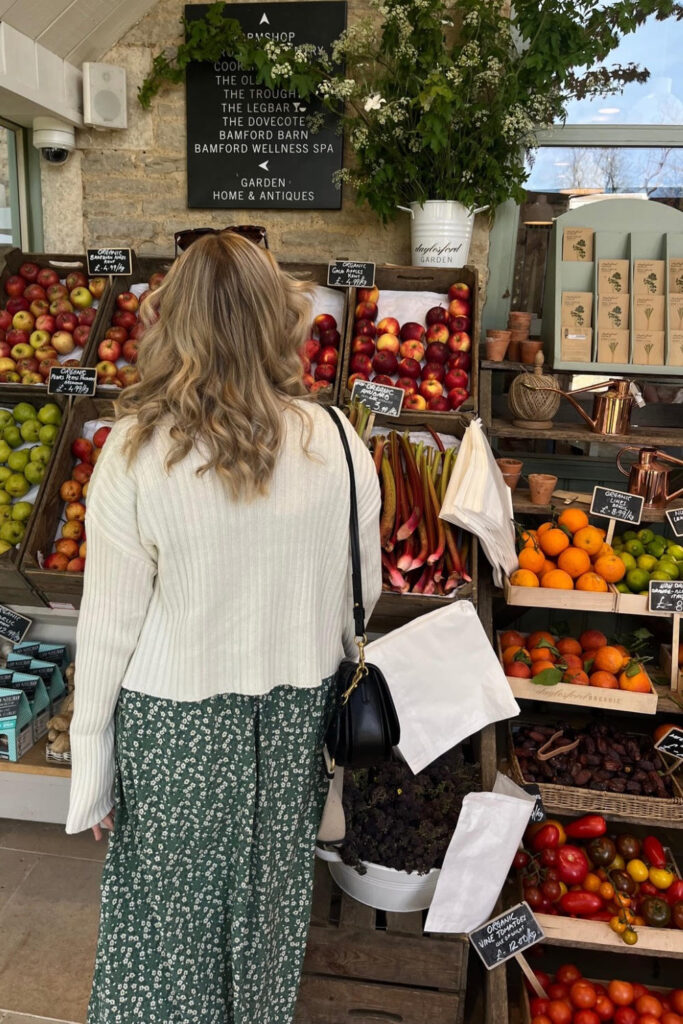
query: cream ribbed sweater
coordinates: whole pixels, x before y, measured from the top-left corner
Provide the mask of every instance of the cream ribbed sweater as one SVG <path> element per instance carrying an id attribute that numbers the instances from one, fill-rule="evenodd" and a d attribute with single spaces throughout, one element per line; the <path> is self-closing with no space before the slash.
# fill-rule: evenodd
<path id="1" fill-rule="evenodd" d="M 198 701 L 220 693 L 263 694 L 280 684 L 312 688 L 335 672 L 344 654 L 354 653 L 349 551 L 349 486 L 347 466 L 337 429 L 323 408 L 305 404 L 314 421 L 309 457 L 302 451 L 300 417 L 287 412 L 287 435 L 267 496 L 245 504 L 231 500 L 216 474 L 195 475 L 203 460 L 197 449 L 166 473 L 167 432 L 160 428 L 129 469 L 122 449 L 130 420 L 116 423 L 91 480 L 86 521 L 88 550 L 83 599 L 78 623 L 74 715 L 71 726 L 72 780 L 67 832 L 74 833 L 96 825 L 111 809 L 114 774 L 114 710 L 121 687 L 176 701 Z M 370 454 L 342 416 L 353 454 L 358 499 L 365 608 L 369 617 L 381 591 L 379 528 L 380 490 Z"/>

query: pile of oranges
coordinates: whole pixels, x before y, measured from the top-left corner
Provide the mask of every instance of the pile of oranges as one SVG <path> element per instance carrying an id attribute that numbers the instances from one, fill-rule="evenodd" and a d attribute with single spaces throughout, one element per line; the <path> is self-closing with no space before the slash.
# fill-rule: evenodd
<path id="1" fill-rule="evenodd" d="M 550 683 L 555 682 L 647 693 L 651 692 L 650 680 L 641 663 L 634 659 L 624 645 L 610 644 L 602 632 L 592 629 L 583 632 L 578 639 L 569 636 L 557 637 L 547 631 L 535 631 L 527 636 L 514 630 L 509 630 L 501 634 L 500 641 L 504 671 L 508 677 L 534 679 L 547 670 L 552 670 L 557 674 L 546 677 Z"/>
<path id="2" fill-rule="evenodd" d="M 606 531 L 590 524 L 587 514 L 581 509 L 572 508 L 562 511 L 556 522 L 546 521 L 536 529 L 525 530 L 520 537 L 519 566 L 510 577 L 511 584 L 517 586 L 586 591 L 595 593 L 608 592 L 608 584 L 620 582 L 626 571 L 624 564 L 605 541 Z"/>

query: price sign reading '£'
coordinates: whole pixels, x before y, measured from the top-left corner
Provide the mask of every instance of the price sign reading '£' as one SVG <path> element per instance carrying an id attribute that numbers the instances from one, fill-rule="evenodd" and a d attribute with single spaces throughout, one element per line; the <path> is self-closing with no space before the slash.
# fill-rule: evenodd
<path id="1" fill-rule="evenodd" d="M 379 384 L 369 381 L 355 380 L 351 396 L 351 401 L 359 401 L 372 411 L 378 414 L 396 417 L 400 415 L 405 392 L 400 388 Z"/>
<path id="2" fill-rule="evenodd" d="M 86 250 L 87 262 L 88 276 L 130 276 L 132 272 L 132 250 L 128 248 L 105 248 L 101 249 L 90 249 Z"/>
<path id="3" fill-rule="evenodd" d="M 683 537 L 683 508 L 679 508 L 675 509 L 670 509 L 666 511 L 666 516 L 673 532 L 676 537 Z"/>
<path id="4" fill-rule="evenodd" d="M 669 613 L 677 615 L 683 615 L 683 580 L 650 580 L 649 587 L 649 598 L 648 611 L 653 612 Z"/>
<path id="5" fill-rule="evenodd" d="M 338 260 L 328 264 L 328 271 L 327 282 L 329 286 L 348 287 L 358 288 L 363 287 L 371 288 L 374 284 L 375 278 L 375 263 Z"/>
<path id="6" fill-rule="evenodd" d="M 49 374 L 47 390 L 49 394 L 62 394 L 76 396 L 94 396 L 97 385 L 97 372 L 95 368 L 53 366 Z"/>
<path id="7" fill-rule="evenodd" d="M 509 959 L 517 956 L 544 938 L 544 933 L 526 902 L 521 902 L 472 932 L 469 936 L 470 941 L 480 956 L 488 970 L 495 968 Z"/>
<path id="8" fill-rule="evenodd" d="M 678 760 L 683 760 L 683 727 L 674 726 L 655 744 L 655 748 L 663 753 L 668 754 Z"/>
<path id="9" fill-rule="evenodd" d="M 641 522 L 644 500 L 642 496 L 598 486 L 593 490 L 593 496 L 590 510 L 591 514 L 637 525 Z"/>
<path id="10" fill-rule="evenodd" d="M 0 605 L 0 636 L 14 644 L 21 642 L 32 624 L 33 620 L 17 613 L 4 605 Z"/>

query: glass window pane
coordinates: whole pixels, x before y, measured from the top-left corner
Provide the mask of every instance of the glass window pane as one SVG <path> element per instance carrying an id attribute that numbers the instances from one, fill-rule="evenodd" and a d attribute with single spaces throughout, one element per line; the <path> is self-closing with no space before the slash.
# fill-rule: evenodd
<path id="1" fill-rule="evenodd" d="M 19 220 L 19 209 L 18 184 L 15 131 L 0 124 L 0 245 L 21 245 L 21 236 Z"/>
<path id="2" fill-rule="evenodd" d="M 570 193 L 574 195 L 583 191 L 589 192 L 636 195 L 660 199 L 666 198 L 679 200 L 683 195 L 683 148 L 597 147 L 546 147 L 536 151 L 527 186 L 528 191 Z"/>

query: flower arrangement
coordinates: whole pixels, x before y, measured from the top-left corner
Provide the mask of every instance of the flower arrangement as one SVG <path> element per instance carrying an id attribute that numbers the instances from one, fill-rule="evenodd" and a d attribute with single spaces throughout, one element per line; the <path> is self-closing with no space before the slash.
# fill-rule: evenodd
<path id="1" fill-rule="evenodd" d="M 508 11 L 505 4 L 482 0 L 371 0 L 372 14 L 351 26 L 327 51 L 314 46 L 290 46 L 245 35 L 238 22 L 229 17 L 229 4 L 213 3 L 203 18 L 184 21 L 186 37 L 174 55 L 158 54 L 138 94 L 145 108 L 164 84 L 182 82 L 187 64 L 194 60 L 216 61 L 224 54 L 234 57 L 266 87 L 293 90 L 303 100 L 318 98 L 325 110 L 338 116 L 354 153 L 354 162 L 337 176 L 354 188 L 358 203 L 367 203 L 384 222 L 396 216 L 396 205 L 435 199 L 460 201 L 466 208 L 494 207 L 512 197 L 521 202 L 537 128 L 564 121 L 570 99 L 619 92 L 627 82 L 647 80 L 648 72 L 633 65 L 605 65 L 605 61 L 623 36 L 634 31 L 649 15 L 682 17 L 683 11 L 673 0 L 615 0 L 608 5 L 599 0 L 517 0 Z M 323 114 L 312 115 L 311 128 L 321 125 Z"/>

